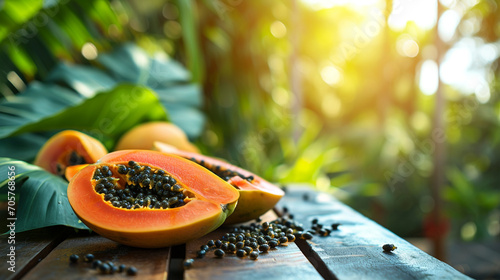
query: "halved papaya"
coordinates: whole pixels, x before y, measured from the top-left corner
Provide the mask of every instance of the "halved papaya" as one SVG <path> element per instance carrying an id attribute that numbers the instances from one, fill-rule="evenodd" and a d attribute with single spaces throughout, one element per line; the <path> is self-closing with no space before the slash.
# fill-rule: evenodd
<path id="1" fill-rule="evenodd" d="M 43 168 L 53 174 L 64 176 L 66 167 L 74 165 L 94 163 L 100 158 L 107 154 L 107 149 L 96 139 L 88 135 L 78 131 L 72 130 L 64 130 L 54 135 L 42 146 L 35 159 L 34 164 Z"/>
<path id="2" fill-rule="evenodd" d="M 138 150 L 123 150 L 108 154 L 95 163 L 87 166 L 77 173 L 71 180 L 68 187 L 68 199 L 76 215 L 91 229 L 103 236 L 120 243 L 134 247 L 155 248 L 181 244 L 204 235 L 219 227 L 234 210 L 239 197 L 238 191 L 217 176 L 196 164 L 183 158 L 154 151 Z"/>
<path id="3" fill-rule="evenodd" d="M 154 149 L 169 154 L 178 155 L 188 159 L 206 168 L 230 184 L 239 191 L 240 195 L 237 207 L 232 215 L 226 219 L 225 224 L 231 224 L 245 222 L 259 217 L 273 207 L 281 198 L 285 194 L 283 190 L 260 177 L 248 171 L 219 159 L 195 153 L 191 153 L 179 150 L 172 146 L 161 142 L 154 142 Z"/>

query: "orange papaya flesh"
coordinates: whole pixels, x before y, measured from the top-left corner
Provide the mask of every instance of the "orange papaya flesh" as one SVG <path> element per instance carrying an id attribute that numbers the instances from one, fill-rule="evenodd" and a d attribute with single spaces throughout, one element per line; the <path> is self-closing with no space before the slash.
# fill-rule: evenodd
<path id="1" fill-rule="evenodd" d="M 65 174 L 65 169 L 69 166 L 96 162 L 96 161 L 107 153 L 107 149 L 96 139 L 83 133 L 73 130 L 64 130 L 54 135 L 42 146 L 35 159 L 34 164 L 43 168 L 53 174 L 64 176 Z"/>
<path id="2" fill-rule="evenodd" d="M 239 191 L 240 195 L 236 209 L 231 216 L 226 219 L 225 224 L 231 224 L 245 222 L 257 218 L 272 208 L 285 194 L 283 190 L 260 177 L 246 170 L 226 162 L 222 160 L 199 154 L 186 152 L 160 142 L 154 142 L 154 148 L 159 151 L 180 156 L 188 159 L 206 168 L 230 184 Z"/>
<path id="3" fill-rule="evenodd" d="M 67 181 L 70 181 L 79 171 L 89 165 L 87 164 L 78 164 L 80 165 L 76 165 L 68 166 L 66 167 L 64 175 Z"/>
<path id="4" fill-rule="evenodd" d="M 170 246 L 183 243 L 198 238 L 219 227 L 234 210 L 240 194 L 231 186 L 213 174 L 186 159 L 173 155 L 167 155 L 152 151 L 138 151 L 124 150 L 107 154 L 97 162 L 84 168 L 73 177 L 68 186 L 68 199 L 76 215 L 91 229 L 103 236 L 120 243 L 134 247 L 155 248 Z M 123 172 L 125 166 L 128 172 Z M 103 192 L 103 187 L 108 190 Z M 174 202 L 170 203 L 173 197 Z"/>

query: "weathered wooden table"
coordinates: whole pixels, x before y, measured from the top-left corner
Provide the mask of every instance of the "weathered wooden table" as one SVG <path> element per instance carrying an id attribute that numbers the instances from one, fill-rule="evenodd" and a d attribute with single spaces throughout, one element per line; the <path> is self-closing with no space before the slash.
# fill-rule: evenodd
<path id="1" fill-rule="evenodd" d="M 196 251 L 209 240 L 220 238 L 229 228 L 221 228 L 206 236 L 187 244 L 161 249 L 141 249 L 128 247 L 87 232 L 79 232 L 63 227 L 54 227 L 16 234 L 15 272 L 9 271 L 8 255 L 10 246 L 5 237 L 1 237 L 0 279 L 134 279 L 229 279 L 233 280 L 254 279 L 444 279 L 471 279 L 448 265 L 434 258 L 328 195 L 314 192 L 309 187 L 287 187 L 287 193 L 274 210 L 263 216 L 262 220 L 271 220 L 283 214 L 284 206 L 294 215 L 294 219 L 302 223 L 306 229 L 311 226 L 311 221 L 316 217 L 321 224 L 341 223 L 338 229 L 325 237 L 316 236 L 308 241 L 301 239 L 260 255 L 256 261 L 227 254 L 223 259 L 215 258 L 212 253 L 201 259 L 196 259 Z M 134 265 L 138 270 L 137 276 L 128 276 L 124 273 L 116 273 L 112 275 L 103 275 L 86 263 L 70 264 L 69 257 L 72 253 L 82 255 L 92 252 L 97 259 L 117 264 Z M 391 243 L 398 247 L 395 251 L 387 253 L 382 250 L 382 244 Z M 185 269 L 183 265 L 184 259 L 195 258 L 192 268 Z"/>

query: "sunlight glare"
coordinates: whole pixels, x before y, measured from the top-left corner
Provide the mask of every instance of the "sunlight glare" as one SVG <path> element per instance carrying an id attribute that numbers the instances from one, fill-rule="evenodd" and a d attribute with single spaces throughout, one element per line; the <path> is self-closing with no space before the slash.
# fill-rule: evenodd
<path id="1" fill-rule="evenodd" d="M 452 39 L 459 24 L 461 19 L 461 17 L 456 11 L 452 10 L 446 10 L 441 16 L 438 23 L 438 32 L 439 36 L 444 42 L 448 42 Z"/>
<path id="2" fill-rule="evenodd" d="M 407 1 L 403 0 L 395 0 L 393 3 L 393 10 L 389 17 L 388 22 L 390 28 L 394 30 L 403 30 L 406 26 L 408 22 L 412 21 L 419 27 L 423 29 L 428 30 L 432 28 L 436 24 L 437 16 L 437 2 L 433 0 Z"/>
<path id="3" fill-rule="evenodd" d="M 463 94 L 474 94 L 479 102 L 484 103 L 488 102 L 491 96 L 487 74 L 490 64 L 498 58 L 498 53 L 497 46 L 493 44 L 485 44 L 481 39 L 465 38 L 455 44 L 445 55 L 440 68 L 440 77 L 443 82 L 454 87 Z"/>
<path id="4" fill-rule="evenodd" d="M 338 84 L 341 80 L 342 77 L 340 72 L 339 71 L 336 67 L 330 65 L 325 67 L 321 70 L 321 76 L 324 82 L 332 86 Z"/>
<path id="5" fill-rule="evenodd" d="M 499 49 L 500 43 L 494 44 L 496 43 L 491 43 L 483 45 L 479 48 L 479 52 L 478 52 L 481 59 L 484 63 L 491 63 L 498 59 L 500 55 L 499 53 Z"/>
<path id="6" fill-rule="evenodd" d="M 449 8 L 453 7 L 456 3 L 456 0 L 439 0 L 440 3 L 444 6 L 448 8 Z"/>
<path id="7" fill-rule="evenodd" d="M 437 92 L 438 86 L 438 68 L 437 63 L 433 60 L 427 60 L 422 63 L 420 72 L 419 87 L 423 94 L 427 95 L 431 95 Z"/>
<path id="8" fill-rule="evenodd" d="M 462 42 L 458 42 L 455 46 L 448 51 L 444 57 L 441 67 L 440 72 L 440 76 L 443 82 L 447 84 L 455 84 L 461 81 L 466 78 L 465 75 L 472 62 L 471 49 L 471 42 L 462 40 Z"/>
<path id="9" fill-rule="evenodd" d="M 331 8 L 335 6 L 352 6 L 356 7 L 367 6 L 373 6 L 377 5 L 382 1 L 378 0 L 358 0 L 354 1 L 350 0 L 303 0 L 301 1 L 312 7 L 313 9 L 318 10 L 323 9 L 327 9 Z"/>

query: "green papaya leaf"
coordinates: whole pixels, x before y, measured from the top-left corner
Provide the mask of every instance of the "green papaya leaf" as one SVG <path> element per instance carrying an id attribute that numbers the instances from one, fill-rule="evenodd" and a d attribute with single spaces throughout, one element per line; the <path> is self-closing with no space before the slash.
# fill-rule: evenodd
<path id="1" fill-rule="evenodd" d="M 32 162 L 40 149 L 50 136 L 51 136 L 55 133 L 46 132 L 48 133 L 25 133 L 17 136 L 0 139 L 0 157 L 9 157 L 28 162 Z"/>
<path id="2" fill-rule="evenodd" d="M 23 133 L 42 132 L 65 129 L 82 130 L 102 140 L 109 149 L 122 133 L 140 122 L 166 119 L 166 117 L 145 117 L 141 114 L 155 115 L 159 110 L 158 106 L 153 106 L 151 111 L 147 113 L 140 109 L 132 115 L 129 107 L 137 105 L 142 108 L 148 108 L 134 101 L 135 95 L 118 93 L 109 100 L 104 101 L 97 97 L 97 101 L 92 101 L 96 106 L 92 109 L 87 109 L 93 106 L 83 104 L 78 108 L 69 109 L 102 91 L 109 91 L 121 82 L 130 81 L 153 88 L 156 94 L 150 90 L 150 97 L 160 101 L 164 108 L 168 109 L 172 108 L 171 121 L 185 131 L 192 140 L 201 134 L 206 118 L 201 112 L 202 96 L 200 87 L 189 82 L 190 75 L 180 64 L 161 55 L 151 57 L 136 45 L 130 43 L 122 46 L 107 54 L 101 54 L 99 58 L 104 70 L 94 67 L 60 63 L 51 72 L 43 83 L 36 81 L 31 83 L 26 90 L 8 100 L 0 100 L 0 139 L 17 136 L 13 139 L 1 140 L 0 156 L 6 156 L 30 161 L 35 154 L 29 157 L 27 151 L 11 148 L 18 140 L 23 143 L 31 142 L 26 137 L 18 138 Z M 36 141 L 28 150 L 39 150 L 41 141 Z M 116 104 L 104 108 L 102 104 L 112 104 Z M 119 112 L 121 108 L 129 108 L 124 112 Z M 108 134 L 109 126 L 113 127 Z M 89 117 L 86 112 L 92 113 Z M 124 87 L 122 91 L 128 91 Z"/>
<path id="3" fill-rule="evenodd" d="M 25 162 L 8 158 L 0 158 L 0 174 L 13 175 L 11 172 L 15 173 L 15 187 L 9 186 L 9 177 L 3 175 L 0 184 L 0 191 L 3 196 L 15 194 L 17 207 L 15 212 L 16 216 L 16 232 L 57 225 L 63 225 L 81 229 L 88 229 L 78 218 L 75 214 L 70 205 L 67 196 L 67 187 L 68 183 L 61 178 L 50 173 L 38 167 Z"/>
<path id="4" fill-rule="evenodd" d="M 5 0 L 0 10 L 0 42 L 6 37 L 14 30 L 26 22 L 34 16 L 38 11 L 42 9 L 43 1 L 41 0 Z"/>
<path id="5" fill-rule="evenodd" d="M 109 91 L 98 94 L 94 97 L 86 100 L 80 104 L 66 109 L 56 114 L 38 121 L 29 123 L 14 130 L 10 134 L 10 136 L 17 135 L 28 132 L 34 132 L 61 129 L 74 129 L 84 131 L 92 135 L 107 144 L 108 148 L 114 144 L 113 141 L 117 139 L 131 127 L 142 122 L 160 120 L 166 121 L 168 119 L 165 110 L 154 93 L 150 90 L 141 86 L 126 84 L 122 84 Z"/>
<path id="6" fill-rule="evenodd" d="M 202 131 L 205 120 L 204 115 L 198 110 L 192 107 L 175 104 L 166 104 L 165 106 L 169 113 L 170 120 L 176 125 L 183 129 L 187 136 L 191 138 L 195 135 L 200 135 Z"/>
<path id="7" fill-rule="evenodd" d="M 40 83 L 35 81 L 31 83 L 26 90 L 14 97 L 0 102 L 0 139 L 9 135 L 19 127 L 31 122 L 47 117 L 70 106 L 80 103 L 84 99 L 75 93 L 57 85 Z"/>
<path id="8" fill-rule="evenodd" d="M 175 85 L 163 88 L 155 88 L 161 102 L 165 105 L 171 105 L 180 104 L 196 108 L 200 108 L 202 104 L 202 96 L 201 91 L 199 86 L 195 84 L 182 84 L 180 85 Z"/>
<path id="9" fill-rule="evenodd" d="M 109 90 L 115 86 L 117 82 L 102 71 L 94 67 L 75 65 L 68 65 L 64 63 L 60 63 L 53 69 L 46 79 L 46 82 L 63 83 L 87 98 L 92 97 L 97 93 L 102 91 Z"/>
<path id="10" fill-rule="evenodd" d="M 199 109 L 202 103 L 202 96 L 200 87 L 195 84 L 189 83 L 191 78 L 190 74 L 182 65 L 177 62 L 158 55 L 152 58 L 143 50 L 134 44 L 128 43 L 107 54 L 101 54 L 97 59 L 100 64 L 110 72 L 110 75 L 118 80 L 123 80 L 145 85 L 153 89 L 158 95 L 161 102 L 168 109 L 177 108 L 169 113 L 172 122 L 181 128 L 192 139 L 200 135 L 203 129 L 205 122 L 205 117 Z"/>
<path id="11" fill-rule="evenodd" d="M 113 52 L 101 54 L 98 56 L 97 61 L 109 71 L 116 79 L 135 83 L 144 84 L 147 80 L 149 75 L 150 59 L 144 51 L 135 45 L 128 43 L 116 48 Z"/>
<path id="12" fill-rule="evenodd" d="M 167 87 L 172 85 L 172 83 L 189 81 L 191 77 L 190 73 L 179 63 L 173 60 L 169 60 L 160 56 L 151 59 L 150 65 L 149 76 L 146 85 L 147 85 L 153 88 L 162 88 Z"/>

